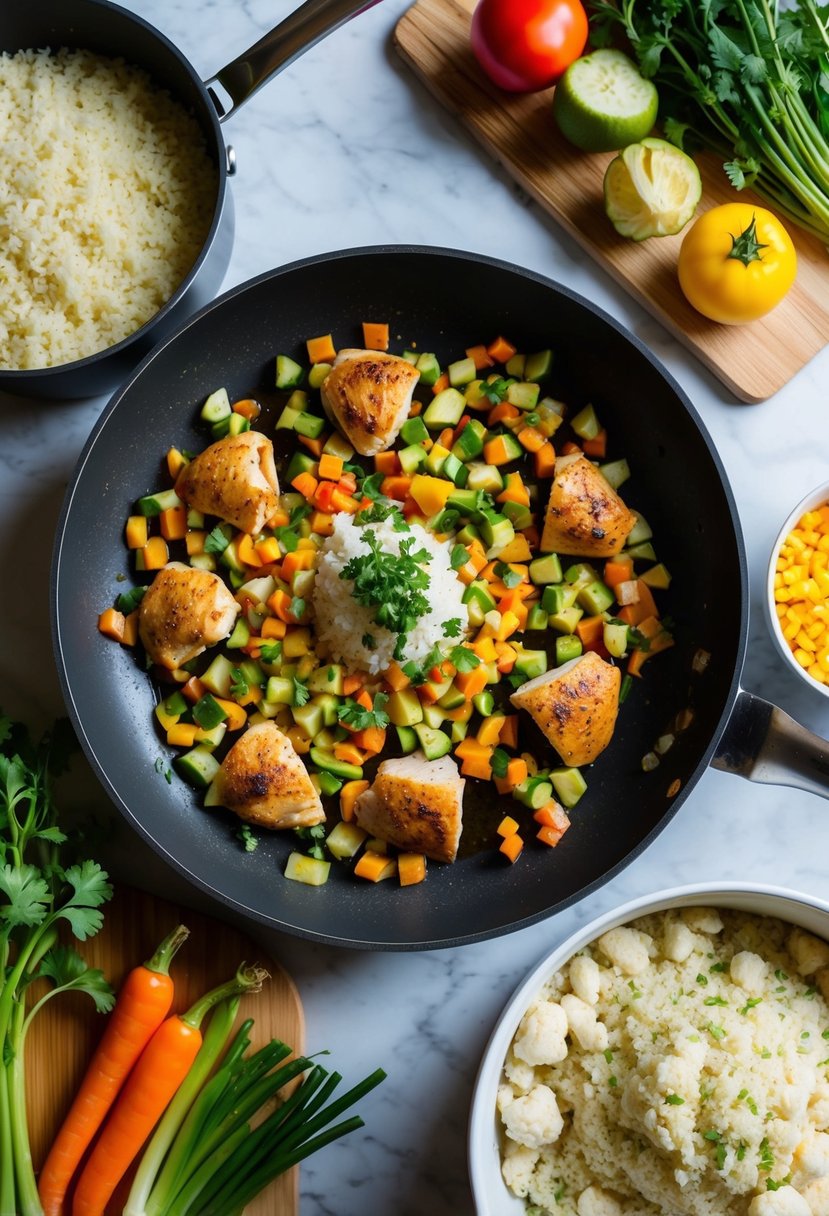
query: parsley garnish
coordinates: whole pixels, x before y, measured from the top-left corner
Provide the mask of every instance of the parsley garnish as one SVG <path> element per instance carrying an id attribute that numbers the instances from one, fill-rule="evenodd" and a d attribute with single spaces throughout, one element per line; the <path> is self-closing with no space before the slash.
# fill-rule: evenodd
<path id="1" fill-rule="evenodd" d="M 453 546 L 450 555 L 450 565 L 453 570 L 457 570 L 466 564 L 469 558 L 469 553 L 463 545 L 457 544 Z"/>
<path id="2" fill-rule="evenodd" d="M 313 857 L 318 860 L 322 860 L 324 856 L 323 846 L 325 839 L 327 829 L 325 824 L 319 824 L 309 827 L 294 828 L 295 835 L 302 840 L 311 841 L 307 851 L 309 856 Z"/>
<path id="3" fill-rule="evenodd" d="M 247 695 L 249 691 L 249 684 L 244 674 L 240 668 L 231 668 L 231 677 L 230 692 L 233 697 L 243 697 Z"/>
<path id="4" fill-rule="evenodd" d="M 470 672 L 479 666 L 481 661 L 479 657 L 467 647 L 460 645 L 452 647 L 449 653 L 449 659 L 455 668 L 457 672 L 462 673 Z"/>
<path id="5" fill-rule="evenodd" d="M 139 585 L 134 587 L 129 591 L 119 595 L 116 602 L 116 606 L 118 610 L 126 615 L 130 613 L 136 609 L 140 603 L 147 589 L 145 585 Z"/>
<path id="6" fill-rule="evenodd" d="M 279 640 L 271 643 L 267 643 L 263 642 L 260 647 L 260 657 L 267 663 L 274 663 L 279 662 L 282 657 L 283 646 Z"/>
<path id="7" fill-rule="evenodd" d="M 293 597 L 290 602 L 289 609 L 290 612 L 298 622 L 301 619 L 305 613 L 306 607 L 306 602 L 304 598 L 298 597 Z"/>
<path id="8" fill-rule="evenodd" d="M 481 393 L 493 404 L 497 404 L 505 400 L 510 381 L 502 377 L 498 377 L 490 382 L 486 382 L 481 385 Z"/>
<path id="9" fill-rule="evenodd" d="M 361 484 L 360 489 L 363 496 L 373 501 L 383 498 L 380 488 L 385 477 L 385 474 L 377 472 L 365 477 Z"/>
<path id="10" fill-rule="evenodd" d="M 358 604 L 373 608 L 375 622 L 398 635 L 393 657 L 401 658 L 408 634 L 429 610 L 429 601 L 424 593 L 430 586 L 429 574 L 422 567 L 429 562 L 431 556 L 425 548 L 413 549 L 417 541 L 413 535 L 401 541 L 399 554 L 383 552 L 377 534 L 368 528 L 361 532 L 361 538 L 369 549 L 369 553 L 351 558 L 340 573 L 340 578 L 353 580 L 353 597 Z"/>
<path id="11" fill-rule="evenodd" d="M 509 763 L 509 754 L 500 747 L 496 747 L 492 754 L 490 761 L 491 769 L 493 776 L 498 778 L 502 778 L 506 776 Z"/>
<path id="12" fill-rule="evenodd" d="M 462 623 L 459 618 L 452 618 L 442 623 L 442 628 L 445 637 L 450 638 L 458 637 L 461 633 Z"/>
<path id="13" fill-rule="evenodd" d="M 257 837 L 253 835 L 250 825 L 244 822 L 237 830 L 236 834 L 237 838 L 243 845 L 245 852 L 253 852 L 258 846 L 259 841 Z"/>
<path id="14" fill-rule="evenodd" d="M 223 553 L 230 543 L 230 539 L 223 529 L 222 525 L 220 524 L 214 527 L 205 539 L 204 546 L 205 553 L 214 553 L 219 554 Z"/>
<path id="15" fill-rule="evenodd" d="M 500 579 L 508 589 L 513 588 L 522 582 L 522 577 L 520 573 L 514 570 L 505 562 L 496 562 L 493 571 L 496 577 Z"/>
<path id="16" fill-rule="evenodd" d="M 374 695 L 373 708 L 369 710 L 354 701 L 348 701 L 337 709 L 339 721 L 356 730 L 361 730 L 372 727 L 386 728 L 390 720 L 388 714 L 384 712 L 384 707 L 389 697 L 383 693 L 378 693 Z"/>
<path id="17" fill-rule="evenodd" d="M 304 706 L 308 701 L 310 697 L 310 693 L 307 685 L 295 677 L 293 677 L 293 704 L 297 707 Z"/>
<path id="18" fill-rule="evenodd" d="M 665 1100 L 667 1104 L 674 1105 L 681 1105 L 685 1104 L 685 1099 L 674 1093 L 667 1095 Z"/>

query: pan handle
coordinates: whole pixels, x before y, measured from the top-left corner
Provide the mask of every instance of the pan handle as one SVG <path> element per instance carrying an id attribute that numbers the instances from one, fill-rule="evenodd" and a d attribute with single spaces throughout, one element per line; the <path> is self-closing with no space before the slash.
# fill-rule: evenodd
<path id="1" fill-rule="evenodd" d="M 829 743 L 799 724 L 782 710 L 756 695 L 740 690 L 725 730 L 720 740 L 712 766 L 757 782 L 790 786 L 829 798 Z"/>
<path id="2" fill-rule="evenodd" d="M 216 107 L 221 121 L 227 119 L 267 81 L 327 35 L 353 17 L 377 4 L 381 0 L 308 0 L 255 44 L 204 83 Z"/>

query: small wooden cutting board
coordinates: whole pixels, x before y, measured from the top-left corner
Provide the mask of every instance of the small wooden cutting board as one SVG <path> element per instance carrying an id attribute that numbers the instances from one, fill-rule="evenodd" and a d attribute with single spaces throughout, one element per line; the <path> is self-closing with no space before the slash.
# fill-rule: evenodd
<path id="1" fill-rule="evenodd" d="M 486 78 L 469 49 L 470 18 L 476 0 L 418 0 L 400 19 L 394 34 L 398 50 L 431 91 L 503 165 L 521 185 L 598 263 L 716 375 L 741 401 L 764 401 L 790 380 L 829 340 L 829 254 L 820 242 L 787 224 L 797 248 L 799 262 L 797 282 L 785 300 L 768 317 L 744 326 L 723 326 L 707 321 L 686 303 L 676 280 L 676 263 L 682 235 L 636 242 L 619 237 L 604 214 L 602 182 L 611 154 L 585 154 L 572 147 L 560 134 L 550 111 L 552 91 L 518 96 L 500 91 Z M 703 179 L 703 209 L 735 198 L 717 159 L 703 155 L 696 157 Z M 738 198 L 761 205 L 762 201 L 744 191 Z M 467 203 L 471 212 L 486 202 L 470 198 Z"/>
<path id="2" fill-rule="evenodd" d="M 96 937 L 76 947 L 90 965 L 101 969 L 116 991 L 127 973 L 152 955 L 157 945 L 180 922 L 192 931 L 170 968 L 176 984 L 173 1012 L 184 1012 L 202 993 L 232 977 L 241 962 L 262 964 L 272 976 L 259 994 L 242 999 L 237 1024 L 247 1017 L 256 1019 L 251 1034 L 253 1049 L 276 1037 L 299 1053 L 304 1050 L 304 1019 L 299 997 L 293 982 L 274 961 L 263 956 L 251 940 L 230 926 L 126 886 L 118 886 L 113 900 L 105 908 L 104 927 Z M 33 1022 L 27 1045 L 28 1104 L 33 1156 L 36 1166 L 43 1161 L 80 1081 L 106 1022 L 102 1016 L 95 1013 L 90 998 L 69 993 L 48 1003 Z M 252 1216 L 296 1216 L 298 1209 L 298 1168 L 277 1179 L 245 1211 Z M 120 1189 L 108 1211 L 120 1213 Z"/>

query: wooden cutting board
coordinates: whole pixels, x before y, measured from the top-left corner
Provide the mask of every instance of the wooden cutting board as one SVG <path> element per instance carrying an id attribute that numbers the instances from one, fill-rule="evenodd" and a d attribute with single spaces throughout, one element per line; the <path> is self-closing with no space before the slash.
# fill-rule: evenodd
<path id="1" fill-rule="evenodd" d="M 272 976 L 259 994 L 242 999 L 237 1025 L 245 1016 L 256 1019 L 251 1035 L 253 1049 L 276 1037 L 300 1052 L 304 1050 L 304 1018 L 298 994 L 292 980 L 248 938 L 231 926 L 131 888 L 119 886 L 111 903 L 106 905 L 104 927 L 96 937 L 76 947 L 91 966 L 100 967 L 116 990 L 128 971 L 151 956 L 159 942 L 180 922 L 188 926 L 192 933 L 177 955 L 171 968 L 176 990 L 173 1012 L 184 1012 L 202 993 L 232 977 L 241 962 L 261 963 Z M 42 1162 L 80 1081 L 106 1021 L 94 1012 L 90 998 L 72 993 L 49 1002 L 33 1022 L 27 1045 L 28 1099 L 33 1156 L 36 1166 Z M 247 1216 L 296 1216 L 298 1209 L 298 1168 L 277 1179 L 246 1211 Z M 116 1194 L 108 1211 L 120 1212 L 126 1186 Z"/>
<path id="2" fill-rule="evenodd" d="M 741 401 L 763 401 L 784 385 L 829 341 L 829 253 L 818 241 L 788 224 L 799 258 L 798 280 L 786 299 L 767 317 L 746 326 L 722 326 L 708 321 L 689 307 L 678 286 L 675 267 L 682 235 L 636 242 L 619 238 L 603 211 L 602 180 L 612 154 L 585 154 L 569 145 L 559 133 L 550 110 L 552 91 L 521 96 L 500 92 L 481 71 L 469 48 L 469 25 L 476 0 L 418 0 L 399 21 L 395 34 L 397 49 L 431 91 L 503 165 L 521 185 L 595 260 L 715 374 Z M 703 209 L 735 197 L 716 158 L 697 157 L 703 180 Z M 486 204 L 485 196 L 461 201 L 471 215 Z M 760 201 L 746 192 L 738 196 L 747 201 Z"/>

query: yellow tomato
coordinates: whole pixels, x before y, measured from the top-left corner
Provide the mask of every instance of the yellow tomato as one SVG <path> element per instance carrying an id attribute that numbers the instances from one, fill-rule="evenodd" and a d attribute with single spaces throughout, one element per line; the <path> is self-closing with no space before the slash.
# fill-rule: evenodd
<path id="1" fill-rule="evenodd" d="M 797 265 L 796 252 L 786 229 L 772 212 L 747 203 L 738 202 L 720 205 L 704 212 L 694 223 L 684 238 L 679 252 L 678 271 L 680 286 L 691 305 L 706 317 L 723 324 L 739 324 L 752 321 L 771 311 L 784 297 L 794 282 Z"/>

